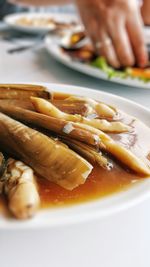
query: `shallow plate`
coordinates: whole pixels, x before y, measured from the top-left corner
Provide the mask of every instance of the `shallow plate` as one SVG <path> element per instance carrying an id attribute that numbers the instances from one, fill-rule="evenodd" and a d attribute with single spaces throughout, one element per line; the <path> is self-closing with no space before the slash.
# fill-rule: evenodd
<path id="1" fill-rule="evenodd" d="M 108 77 L 103 71 L 99 69 L 83 63 L 81 63 L 71 59 L 68 55 L 62 52 L 59 46 L 59 40 L 57 37 L 53 37 L 53 39 L 51 36 L 47 35 L 45 39 L 45 45 L 48 52 L 56 59 L 67 66 L 82 73 L 86 74 L 93 77 L 117 83 L 129 86 L 142 88 L 149 89 L 150 89 L 150 82 L 148 83 L 144 83 L 144 82 L 137 79 L 128 78 L 124 79 L 118 78 L 113 77 L 115 78 L 108 79 Z"/>
<path id="2" fill-rule="evenodd" d="M 31 228 L 54 227 L 64 225 L 73 224 L 85 221 L 94 220 L 92 219 L 102 218 L 106 216 L 111 216 L 113 213 L 121 211 L 139 203 L 150 197 L 150 179 L 145 179 L 134 185 L 127 190 L 93 201 L 80 204 L 72 206 L 60 208 L 51 208 L 39 211 L 39 213 L 33 219 L 22 222 L 15 220 L 6 218 L 2 216 L 0 218 L 0 228 L 7 229 L 27 229 Z M 97 100 L 100 100 L 117 107 L 129 114 L 138 118 L 150 127 L 150 110 L 147 109 L 133 102 L 117 96 L 103 92 L 90 89 L 82 88 L 74 86 L 65 85 L 49 84 L 37 83 L 46 86 L 50 90 L 62 92 L 91 97 Z"/>
<path id="3" fill-rule="evenodd" d="M 5 16 L 4 21 L 12 28 L 20 31 L 37 34 L 39 33 L 43 33 L 49 31 L 49 32 L 54 30 L 54 27 L 40 26 L 28 26 L 22 25 L 17 24 L 17 20 L 25 17 L 28 18 L 48 18 L 46 17 L 54 19 L 59 22 L 63 22 L 68 23 L 75 21 L 76 23 L 77 19 L 78 21 L 77 16 L 71 14 L 71 15 L 63 13 L 59 14 L 61 13 L 29 13 L 23 12 L 25 13 L 13 14 Z"/>

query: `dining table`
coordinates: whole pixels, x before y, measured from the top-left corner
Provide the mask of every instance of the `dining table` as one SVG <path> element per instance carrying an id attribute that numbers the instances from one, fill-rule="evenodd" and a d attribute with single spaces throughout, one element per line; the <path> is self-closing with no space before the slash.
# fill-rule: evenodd
<path id="1" fill-rule="evenodd" d="M 40 267 L 44 266 L 61 267 L 73 267 L 77 266 L 96 267 L 150 267 L 150 255 L 149 251 L 150 247 L 150 198 L 146 200 L 131 208 L 117 214 L 112 215 L 110 219 L 106 218 L 101 222 L 101 227 L 94 221 L 84 223 L 82 226 L 78 225 L 70 226 L 66 227 L 65 232 L 60 228 L 56 233 L 54 246 L 58 246 L 58 255 L 52 253 L 52 247 L 50 243 L 51 236 L 55 234 L 52 229 L 46 230 L 42 229 L 28 230 L 11 230 L 0 229 L 0 267 Z M 13 50 L 21 45 L 34 43 L 36 37 L 31 36 L 21 33 L 17 33 L 4 23 L 0 21 L 0 83 L 52 83 L 51 87 L 53 90 L 53 84 L 61 84 L 72 85 L 89 88 L 117 95 L 133 101 L 148 108 L 150 107 L 150 89 L 145 89 L 127 86 L 111 82 L 110 79 L 106 81 L 88 76 L 65 66 L 49 55 L 44 45 L 44 41 L 39 42 L 39 44 L 21 51 Z M 33 239 L 36 247 L 31 246 Z M 74 227 L 74 234 L 72 237 L 72 227 Z M 72 92 L 67 86 L 68 93 Z M 95 244 L 96 249 L 92 249 L 94 243 Z M 62 242 L 66 239 L 66 245 Z"/>

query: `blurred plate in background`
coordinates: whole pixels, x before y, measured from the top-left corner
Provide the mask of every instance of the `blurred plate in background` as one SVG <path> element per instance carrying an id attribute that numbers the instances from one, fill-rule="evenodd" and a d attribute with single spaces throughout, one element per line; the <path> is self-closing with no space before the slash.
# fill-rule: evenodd
<path id="1" fill-rule="evenodd" d="M 45 44 L 46 48 L 50 55 L 54 57 L 57 60 L 67 66 L 75 70 L 90 76 L 100 79 L 108 81 L 109 80 L 110 82 L 117 83 L 129 86 L 147 89 L 150 89 L 150 82 L 145 82 L 136 78 L 120 78 L 118 77 L 108 78 L 108 75 L 101 70 L 97 68 L 90 65 L 73 60 L 70 56 L 63 52 L 60 47 L 60 38 L 58 37 L 47 35 L 45 39 Z"/>
<path id="2" fill-rule="evenodd" d="M 78 20 L 77 16 L 73 14 L 57 13 L 41 13 L 43 12 L 35 13 L 24 13 L 13 14 L 5 16 L 4 21 L 4 22 L 12 28 L 16 30 L 22 31 L 25 32 L 37 34 L 39 33 L 43 33 L 49 31 L 53 31 L 56 29 L 56 25 L 52 22 L 50 22 L 51 19 L 59 23 L 70 23 L 77 22 Z"/>

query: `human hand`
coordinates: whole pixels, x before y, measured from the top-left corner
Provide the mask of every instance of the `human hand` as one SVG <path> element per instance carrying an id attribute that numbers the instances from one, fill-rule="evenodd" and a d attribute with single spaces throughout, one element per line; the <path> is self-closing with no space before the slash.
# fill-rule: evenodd
<path id="1" fill-rule="evenodd" d="M 141 11 L 143 19 L 145 25 L 150 25 L 150 1 L 148 0 L 144 0 L 143 3 L 142 8 L 141 6 Z"/>
<path id="2" fill-rule="evenodd" d="M 106 58 L 109 64 L 116 68 L 123 66 L 131 66 L 136 64 L 142 67 L 146 66 L 148 62 L 148 55 L 144 41 L 142 26 L 142 21 L 140 13 L 140 9 L 135 0 L 76 0 L 82 19 L 88 33 L 92 40 L 96 50 L 98 53 Z"/>

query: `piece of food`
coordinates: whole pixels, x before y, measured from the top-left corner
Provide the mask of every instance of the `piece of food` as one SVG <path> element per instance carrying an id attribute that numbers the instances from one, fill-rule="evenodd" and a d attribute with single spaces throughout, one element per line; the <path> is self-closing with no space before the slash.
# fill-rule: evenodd
<path id="1" fill-rule="evenodd" d="M 6 161 L 2 153 L 0 151 L 0 195 L 2 193 L 3 189 L 4 180 L 3 179 L 3 175 L 5 171 L 6 167 Z"/>
<path id="2" fill-rule="evenodd" d="M 0 152 L 0 178 L 2 176 L 5 170 L 6 164 L 6 162 L 3 154 Z"/>
<path id="3" fill-rule="evenodd" d="M 66 35 L 65 33 L 65 37 L 64 35 L 61 40 L 61 44 L 60 44 L 62 48 L 69 50 L 73 50 L 76 49 L 74 50 L 81 48 L 86 44 L 87 44 L 87 39 L 85 33 L 86 32 L 82 30 L 82 27 L 80 27 L 80 30 L 79 28 L 78 32 L 76 28 L 74 32 L 72 32 L 68 31 Z"/>
<path id="4" fill-rule="evenodd" d="M 60 135 L 65 135 L 72 138 L 83 142 L 88 144 L 97 146 L 101 147 L 101 141 L 97 135 L 91 133 L 85 129 L 83 129 L 75 123 L 70 123 L 67 121 L 60 119 L 58 119 L 38 113 L 23 109 L 12 105 L 13 106 L 1 102 L 0 105 L 0 111 L 10 116 L 23 122 L 26 122 L 34 125 L 35 126 L 41 127 L 47 130 L 49 130 Z"/>
<path id="5" fill-rule="evenodd" d="M 143 79 L 143 80 L 148 81 L 150 80 L 150 68 L 140 69 L 142 68 L 128 68 L 127 71 L 128 74 L 132 77 Z"/>
<path id="6" fill-rule="evenodd" d="M 96 59 L 91 62 L 91 65 L 103 71 L 107 75 L 109 79 L 116 77 L 120 78 L 124 78 L 128 77 L 128 75 L 125 70 L 121 70 L 115 69 L 109 65 L 104 57 L 97 57 Z"/>
<path id="7" fill-rule="evenodd" d="M 55 99 L 49 102 L 53 103 L 52 104 L 62 111 L 67 113 L 70 114 L 79 114 L 83 116 L 87 116 L 89 112 L 89 106 L 85 103 L 87 102 L 82 102 L 77 100 L 77 101 L 72 102 L 65 100 L 55 100 Z M 32 105 L 32 104 L 33 103 L 29 104 Z"/>
<path id="8" fill-rule="evenodd" d="M 8 206 L 10 210 L 15 217 L 19 219 L 26 219 L 34 216 L 38 209 L 40 204 L 40 199 L 37 186 L 35 177 L 32 169 L 28 166 L 23 163 L 23 162 L 15 160 L 11 158 L 9 158 L 7 164 L 7 169 L 4 176 L 5 176 L 4 187 L 5 194 L 7 195 L 8 201 Z"/>
<path id="9" fill-rule="evenodd" d="M 35 130 L 30 128 L 19 122 L 12 119 L 4 114 L 0 113 L 0 147 L 11 155 L 11 154 L 15 156 L 33 168 L 34 171 L 39 174 L 43 177 L 65 188 L 66 189 L 71 190 L 80 185 L 84 183 L 92 170 L 92 165 L 62 143 L 51 138 Z"/>
<path id="10" fill-rule="evenodd" d="M 76 34 L 76 32 L 71 35 L 70 41 L 70 45 L 74 45 L 78 43 L 86 37 L 85 31 L 81 31 L 77 32 Z"/>
<path id="11" fill-rule="evenodd" d="M 150 174 L 150 170 L 149 166 L 145 164 L 145 162 L 132 153 L 132 152 L 114 141 L 110 136 L 103 132 L 95 128 L 88 125 L 83 124 L 79 123 L 76 123 L 77 125 L 83 129 L 85 129 L 90 132 L 94 134 L 98 135 L 104 145 L 104 150 L 109 153 L 111 154 L 126 166 L 135 172 L 140 175 L 144 175 L 149 176 Z"/>
<path id="12" fill-rule="evenodd" d="M 51 29 L 55 29 L 55 20 L 53 18 L 47 17 L 35 17 L 31 18 L 27 17 L 23 16 L 25 17 L 22 17 L 16 20 L 16 24 L 24 26 L 40 27 L 44 27 L 44 26 L 49 28 Z"/>
<path id="13" fill-rule="evenodd" d="M 94 119 L 86 118 L 80 115 L 76 114 L 74 115 L 65 113 L 61 111 L 51 103 L 46 100 L 41 98 L 31 97 L 31 100 L 37 111 L 43 114 L 60 119 L 63 119 L 67 121 L 74 122 L 79 122 L 92 126 L 105 132 L 111 132 L 115 133 L 128 132 L 130 129 L 130 127 L 126 125 L 121 122 L 110 122 L 106 120 L 102 119 Z"/>
<path id="14" fill-rule="evenodd" d="M 78 101 L 74 101 L 74 103 L 68 102 L 70 101 L 60 100 L 47 100 L 49 101 L 54 105 L 64 112 L 71 114 L 80 114 L 86 116 L 88 113 L 89 109 L 86 103 L 82 103 Z M 24 109 L 35 111 L 35 109 L 33 105 L 30 100 L 31 99 L 0 99 L 0 105 L 9 105 L 23 108 Z"/>
<path id="15" fill-rule="evenodd" d="M 22 99 L 0 99 L 0 105 L 9 106 L 19 107 L 24 109 L 29 110 L 35 111 L 35 109 L 33 105 L 30 100 L 31 99 L 24 99 L 26 100 Z"/>
<path id="16" fill-rule="evenodd" d="M 89 114 L 94 114 L 96 112 L 99 117 L 112 118 L 116 116 L 117 114 L 117 112 L 115 108 L 105 104 L 106 103 L 96 101 L 90 98 L 84 97 L 72 96 L 68 98 L 65 100 L 71 101 L 71 102 L 76 100 L 77 102 L 77 100 L 82 102 L 86 102 L 91 108 L 90 110 L 89 108 Z"/>
<path id="17" fill-rule="evenodd" d="M 86 116 L 88 113 L 89 109 L 86 103 L 82 103 L 78 101 L 74 101 L 74 103 L 68 102 L 70 101 L 60 100 L 50 100 L 53 105 L 54 105 L 64 112 L 71 114 L 80 114 Z M 20 99 L 0 99 L 0 105 L 9 105 L 23 108 L 24 109 L 35 111 L 35 109 L 33 105 L 30 100 L 31 99 L 24 99 L 26 100 Z"/>
<path id="18" fill-rule="evenodd" d="M 0 99 L 24 99 L 22 100 L 28 99 L 32 96 L 43 97 L 41 98 L 49 99 L 51 98 L 51 94 L 50 93 L 46 91 L 46 87 L 38 85 L 22 84 L 0 84 Z"/>
<path id="19" fill-rule="evenodd" d="M 112 166 L 109 162 L 107 158 L 103 156 L 101 151 L 98 151 L 94 148 L 88 145 L 76 140 L 74 140 L 67 138 L 61 138 L 61 140 L 74 150 L 91 162 L 93 163 L 97 163 L 100 166 L 108 170 L 110 169 L 110 165 L 112 168 Z"/>
<path id="20" fill-rule="evenodd" d="M 93 48 L 92 49 L 91 45 L 84 45 L 83 47 L 79 48 L 69 48 L 61 47 L 62 52 L 67 53 L 72 59 L 80 61 L 80 62 L 89 63 L 94 60 L 96 56 L 95 56 Z"/>
<path id="21" fill-rule="evenodd" d="M 101 130 L 105 132 L 112 133 L 121 133 L 130 131 L 130 127 L 121 122 L 110 122 L 104 119 L 88 119 L 84 118 L 82 121 L 82 118 L 80 122 L 96 128 Z"/>

